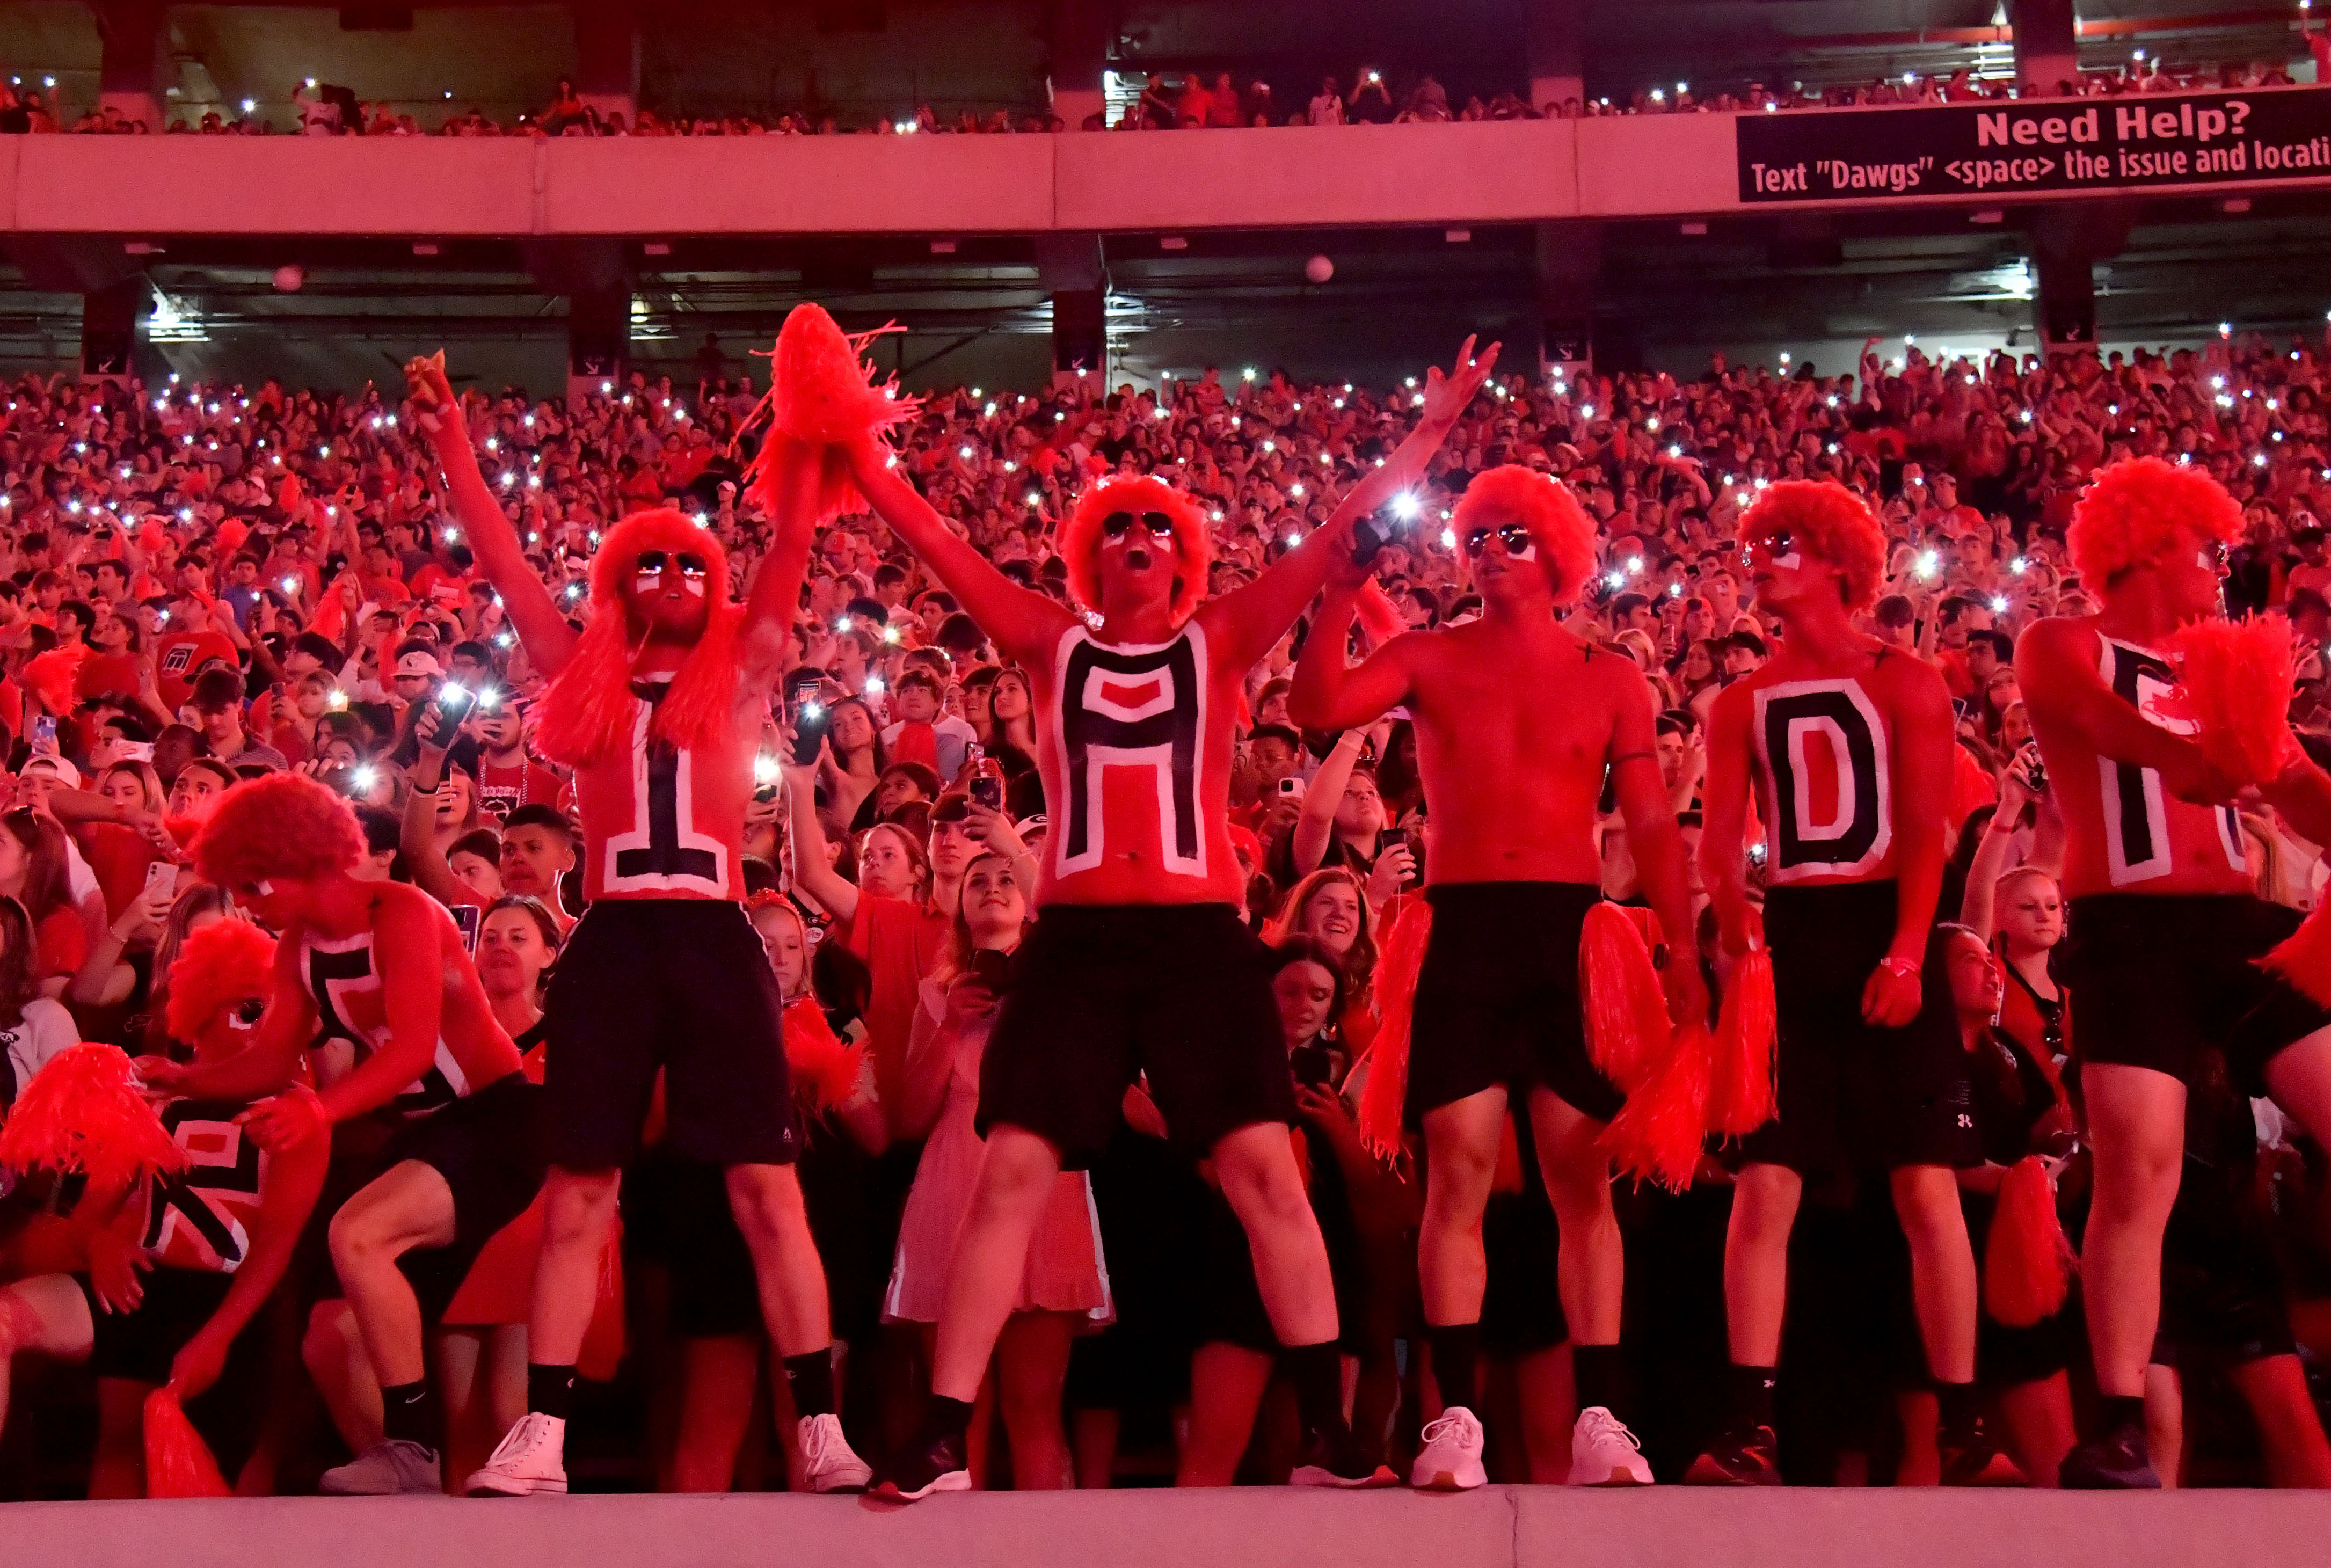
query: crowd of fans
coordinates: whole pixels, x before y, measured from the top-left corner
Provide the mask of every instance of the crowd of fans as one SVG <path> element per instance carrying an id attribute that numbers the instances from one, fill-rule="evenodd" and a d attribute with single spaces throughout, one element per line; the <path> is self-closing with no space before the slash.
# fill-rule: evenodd
<path id="1" fill-rule="evenodd" d="M 2121 68 L 2089 70 L 2050 85 L 1972 62 L 1944 76 L 1908 71 L 1863 81 L 1777 86 L 1754 81 L 1711 92 L 1683 81 L 1640 89 L 1628 97 L 1574 96 L 1535 105 L 1518 90 L 1467 93 L 1460 101 L 1431 73 L 1394 76 L 1364 65 L 1346 81 L 1331 75 L 1312 85 L 1236 78 L 1231 71 L 1168 71 L 1152 73 L 1130 104 L 1086 117 L 1073 128 L 1048 109 L 966 108 L 947 116 L 923 103 L 863 125 L 845 124 L 832 113 L 806 109 L 697 115 L 641 108 L 631 119 L 586 101 L 569 81 L 560 80 L 546 109 L 505 126 L 477 107 L 446 110 L 433 128 L 396 104 L 363 102 L 350 88 L 308 80 L 290 90 L 287 124 L 254 100 L 173 117 L 159 128 L 103 104 L 73 115 L 19 78 L 0 88 L 0 133 L 70 131 L 100 134 L 355 134 L 376 136 L 678 136 L 1042 133 L 1070 128 L 1119 130 L 1594 118 L 1651 113 L 1733 113 L 1879 105 L 1922 105 L 2041 96 L 2093 96 L 2292 85 L 2288 63 L 2279 61 L 2216 64 L 2166 62 L 2139 48 Z M 2303 33 L 2320 75 L 2331 61 L 2331 31 Z"/>
<path id="2" fill-rule="evenodd" d="M 185 865 L 185 834 L 244 781 L 288 767 L 353 800 L 367 846 L 361 870 L 481 911 L 477 965 L 496 1014 L 524 1044 L 580 891 L 567 783 L 528 747 L 525 709 L 539 684 L 461 535 L 411 405 L 393 396 L 186 384 L 23 379 L 0 411 L 0 708 L 14 800 L 0 824 L 0 1084 L 11 1102 L 74 1040 L 178 1055 L 168 993 L 176 955 L 233 905 Z M 1773 481 L 1833 478 L 1870 499 L 1894 546 L 1870 630 L 1941 670 L 1958 705 L 1951 872 L 1939 914 L 1973 933 L 1959 1005 L 1971 1031 L 1998 1013 L 2040 1061 L 2060 1063 L 2064 997 L 2050 965 L 2064 927 L 2051 872 L 2061 835 L 2015 682 L 2012 639 L 2034 620 L 2094 607 L 2061 545 L 2074 497 L 2100 463 L 2143 454 L 2206 468 L 2250 519 L 2227 584 L 2233 608 L 2282 610 L 2307 645 L 2294 719 L 2331 753 L 2331 566 L 2319 518 L 2331 500 L 2331 353 L 2241 337 L 2152 354 L 1934 359 L 1914 347 L 1851 367 L 1498 376 L 1473 403 L 1410 499 L 1378 571 L 1401 617 L 1421 628 L 1476 614 L 1444 519 L 1474 475 L 1510 461 L 1562 476 L 1601 526 L 1598 578 L 1571 629 L 1637 661 L 1659 708 L 1659 755 L 1679 822 L 1696 835 L 1709 706 L 1773 646 L 1734 546 L 1738 516 Z M 1018 941 L 1021 894 L 964 886 L 973 832 L 1008 866 L 1045 832 L 1029 681 L 879 524 L 845 515 L 817 540 L 788 665 L 813 673 L 831 727 L 812 765 L 792 766 L 774 714 L 745 833 L 751 909 L 780 984 L 878 1064 L 812 1126 L 802 1174 L 846 1358 L 842 1418 L 865 1447 L 899 1435 L 937 1298 L 926 1271 L 903 1294 L 891 1269 L 942 1268 L 920 1211 L 935 1152 L 975 1140 L 963 1075 L 993 1005 L 975 955 Z M 1301 628 L 1252 671 L 1232 803 L 1251 922 L 1277 947 L 1281 1007 L 1365 1441 L 1404 1453 L 1432 1400 L 1418 1364 L 1414 1173 L 1384 1168 L 1361 1147 L 1352 1094 L 1374 1033 L 1379 909 L 1413 877 L 1427 808 L 1405 720 L 1338 736 L 1289 727 L 1286 694 Z M 1380 389 L 1215 372 L 1154 392 L 1084 378 L 1034 394 L 967 386 L 929 394 L 902 433 L 900 464 L 936 508 L 1010 577 L 1065 599 L 1053 526 L 1101 474 L 1152 472 L 1198 499 L 1214 524 L 1213 590 L 1250 581 L 1399 444 L 1426 401 L 1415 383 Z M 1225 1288 L 1245 1256 L 1229 1210 L 1135 1095 L 1123 1134 L 1089 1176 L 1105 1288 L 1041 1312 L 1068 1342 L 1065 1387 L 1002 1373 L 1000 1445 L 975 1449 L 975 1473 L 1021 1487 L 1284 1478 L 1290 1422 Z M 599 1361 L 568 1454 L 579 1486 L 714 1489 L 780 1484 L 751 1390 L 766 1368 L 749 1276 L 737 1307 L 742 1242 L 681 1201 L 703 1173 L 652 1151 L 623 1187 L 632 1313 Z M 666 502 L 701 518 L 746 580 L 767 531 L 740 491 L 752 386 L 633 375 L 576 408 L 509 392 L 466 399 L 480 462 L 547 583 L 573 604 L 606 520 Z M 2261 1233 L 2279 1337 L 2220 1314 L 2208 1269 L 2174 1289 L 2185 1355 L 2158 1391 L 2171 1479 L 2328 1481 L 2306 1404 L 2235 1416 L 2250 1360 L 2331 1353 L 2331 1166 L 2269 1114 L 2227 1168 L 2242 1222 Z M 1908 1277 L 1865 1266 L 1903 1247 L 1881 1190 L 1807 1192 L 1782 1377 L 1793 1480 L 1931 1479 L 1933 1416 L 1902 1356 Z M 247 1490 L 305 1490 L 326 1465 L 381 1441 L 380 1398 L 317 1245 L 296 1266 L 198 1420 Z M 1730 1177 L 1712 1157 L 1687 1193 L 1622 1192 L 1630 1281 L 1625 1344 L 1646 1389 L 1643 1448 L 1663 1479 L 1707 1441 L 1725 1357 L 1719 1272 Z M 1489 1231 L 1493 1475 L 1521 1481 L 1563 1475 L 1570 1411 L 1547 1197 L 1524 1156 L 1493 1198 Z M 88 1372 L 17 1355 L 0 1486 L 28 1495 L 137 1490 L 105 1401 L 92 1464 Z M 71 1193 L 27 1181 L 0 1203 L 0 1283 L 81 1267 Z M 2260 894 L 2311 908 L 2331 867 L 2262 806 L 2241 820 Z M 448 1400 L 447 1477 L 458 1486 L 512 1397 L 482 1377 L 475 1402 Z M 1640 897 L 1623 822 L 1606 801 L 1603 895 Z M 26 668 L 58 647 L 87 650 L 62 694 Z M 434 718 L 449 684 L 478 696 L 457 737 Z M 982 758 L 1003 775 L 1000 811 L 966 803 Z M 0 1314 L 0 1398 L 19 1339 L 24 1320 Z M 921 912 L 912 929 L 856 916 L 873 901 Z M 2041 1377 L 2078 1380 L 2086 1357 L 2060 1346 Z M 442 1336 L 512 1333 L 524 1309 Z M 1224 1404 L 1224 1354 L 1255 1363 Z M 2062 1205 L 2077 1238 L 2082 1183 L 2067 1177 Z"/>

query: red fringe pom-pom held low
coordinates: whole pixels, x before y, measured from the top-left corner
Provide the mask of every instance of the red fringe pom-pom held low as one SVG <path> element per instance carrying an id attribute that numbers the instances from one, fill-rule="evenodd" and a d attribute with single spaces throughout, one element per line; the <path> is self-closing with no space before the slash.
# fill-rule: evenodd
<path id="1" fill-rule="evenodd" d="M 1619 1173 L 1680 1193 L 1689 1188 L 1705 1145 L 1711 1041 L 1705 1027 L 1692 1027 L 1678 1033 L 1671 1048 L 1605 1129 L 1601 1141 Z"/>
<path id="2" fill-rule="evenodd" d="M 2003 1326 L 2017 1328 L 2031 1327 L 2061 1308 L 2067 1297 L 2074 1259 L 2058 1214 L 2052 1181 L 2041 1157 L 2029 1155 L 2014 1164 L 2003 1179 L 1984 1259 L 1984 1304 L 1990 1316 Z"/>
<path id="3" fill-rule="evenodd" d="M 186 1156 L 140 1093 L 128 1056 L 114 1046 L 81 1042 L 60 1051 L 24 1088 L 0 1132 L 0 1164 L 21 1173 L 41 1168 L 60 1174 L 85 1173 L 95 1192 L 120 1192 L 148 1171 L 176 1172 L 185 1168 Z"/>
<path id="4" fill-rule="evenodd" d="M 1770 951 L 1760 946 L 1752 949 L 1735 968 L 1725 993 L 1714 1041 L 1708 1112 L 1708 1130 L 1727 1138 L 1742 1138 L 1777 1114 L 1774 1072 L 1778 1014 Z"/>
<path id="5" fill-rule="evenodd" d="M 1379 1159 L 1391 1159 L 1402 1148 L 1413 1000 L 1432 925 L 1432 908 L 1421 897 L 1410 897 L 1385 929 L 1371 990 L 1380 1026 L 1367 1059 L 1370 1069 L 1360 1099 L 1358 1121 L 1364 1145 Z"/>
<path id="6" fill-rule="evenodd" d="M 21 685 L 37 697 L 45 711 L 56 717 L 72 713 L 78 702 L 77 686 L 79 671 L 89 651 L 86 646 L 78 642 L 56 648 L 31 659 L 23 669 Z"/>
<path id="7" fill-rule="evenodd" d="M 2236 622 L 2204 619 L 2180 629 L 2171 640 L 2188 709 L 2201 727 L 2195 738 L 2212 762 L 2246 785 L 2263 783 L 2280 774 L 2297 746 L 2287 719 L 2296 669 L 2290 627 L 2279 617 L 2257 616 Z"/>
<path id="8" fill-rule="evenodd" d="M 798 1098 L 811 1115 L 823 1115 L 846 1103 L 856 1087 L 863 1053 L 838 1038 L 813 996 L 788 1004 L 783 1017 L 783 1033 L 789 1070 Z"/>
<path id="9" fill-rule="evenodd" d="M 147 1497 L 153 1498 L 225 1497 L 233 1495 L 212 1452 L 186 1416 L 177 1394 L 166 1387 L 150 1392 L 144 1403 L 143 1420 Z"/>
<path id="10" fill-rule="evenodd" d="M 823 307 L 805 301 L 790 311 L 772 352 L 772 386 L 755 415 L 766 412 L 772 432 L 747 472 L 748 492 L 772 511 L 775 437 L 785 436 L 826 448 L 820 483 L 819 521 L 864 508 L 839 447 L 870 432 L 880 433 L 913 419 L 919 401 L 899 394 L 894 381 L 876 383 L 874 370 L 861 360 L 872 340 L 893 328 L 846 336 Z"/>
<path id="11" fill-rule="evenodd" d="M 1580 980 L 1590 1059 L 1603 1075 L 1632 1097 L 1666 1056 L 1672 1033 L 1666 1002 L 1648 941 L 1626 908 L 1607 901 L 1595 903 L 1584 917 L 1580 941 Z"/>

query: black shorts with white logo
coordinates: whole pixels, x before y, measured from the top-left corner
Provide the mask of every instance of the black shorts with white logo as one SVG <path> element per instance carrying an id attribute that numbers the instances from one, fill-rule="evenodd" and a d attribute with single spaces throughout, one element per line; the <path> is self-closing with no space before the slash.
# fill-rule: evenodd
<path id="1" fill-rule="evenodd" d="M 543 1150 L 541 1091 L 521 1073 L 515 1071 L 400 1128 L 379 1153 L 377 1171 L 383 1174 L 407 1160 L 427 1164 L 444 1179 L 453 1196 L 456 1236 L 447 1247 L 412 1250 L 399 1257 L 399 1266 L 416 1293 L 426 1323 L 436 1324 L 488 1240 L 528 1209 L 542 1186 L 546 1166 Z"/>
<path id="2" fill-rule="evenodd" d="M 1942 942 L 1930 934 L 1923 963 L 1921 1010 L 1912 1022 L 1898 1030 L 1870 1024 L 1861 1014 L 1864 988 L 1892 945 L 1897 917 L 1897 883 L 1885 880 L 1773 888 L 1766 894 L 1763 922 L 1774 967 L 1778 1019 L 1777 1117 L 1743 1140 L 1744 1161 L 1782 1165 L 1803 1175 L 1851 1174 L 1928 1164 L 1955 1168 L 1981 1164 L 1980 1143 L 1973 1117 L 1966 1052 L 1959 1035 Z"/>
<path id="3" fill-rule="evenodd" d="M 1584 916 L 1601 898 L 1600 889 L 1589 884 L 1517 881 L 1432 885 L 1426 891 L 1433 925 L 1414 995 L 1406 1104 L 1409 1119 L 1498 1085 L 1517 1092 L 1541 1086 L 1596 1121 L 1609 1121 L 1624 1103 L 1622 1093 L 1596 1069 L 1588 1056 L 1580 998 L 1579 946 Z"/>
<path id="4" fill-rule="evenodd" d="M 2222 1050 L 2231 1080 L 2252 1098 L 2265 1095 L 2265 1067 L 2280 1050 L 2331 1023 L 2331 1013 L 2257 965 L 2256 961 L 2298 929 L 2301 913 L 2250 895 L 2098 894 L 2073 898 L 2068 915 L 2063 977 L 2076 999 L 2070 1012 L 2069 1044 L 2079 1061 L 2145 1068 L 2165 1073 L 2193 1088 L 2205 1052 Z"/>
<path id="5" fill-rule="evenodd" d="M 136 1309 L 126 1313 L 109 1311 L 100 1301 L 87 1275 L 77 1276 L 92 1319 L 93 1337 L 89 1369 L 95 1377 L 122 1379 L 157 1385 L 168 1383 L 175 1356 L 216 1312 L 233 1281 L 231 1273 L 159 1266 L 138 1275 L 142 1296 Z"/>
<path id="6" fill-rule="evenodd" d="M 1246 1126 L 1294 1120 L 1292 1079 L 1263 947 L 1230 905 L 1098 906 L 1055 904 L 1045 906 L 1013 959 L 999 1017 L 983 1061 L 976 1125 L 983 1136 L 999 1123 L 1035 1133 L 1059 1147 L 1068 1168 L 1081 1168 L 1105 1148 L 1121 1119 L 1124 1091 L 1142 1072 L 1175 1145 L 1194 1158 L 1208 1155 L 1222 1136 Z"/>
<path id="7" fill-rule="evenodd" d="M 594 905 L 566 939 L 546 1002 L 549 1162 L 571 1171 L 624 1167 L 635 1158 L 658 1069 L 664 1072 L 669 1128 L 666 1148 L 676 1158 L 714 1165 L 792 1164 L 801 1142 L 781 1033 L 782 1001 L 765 947 L 739 903 L 709 899 L 606 899 Z"/>

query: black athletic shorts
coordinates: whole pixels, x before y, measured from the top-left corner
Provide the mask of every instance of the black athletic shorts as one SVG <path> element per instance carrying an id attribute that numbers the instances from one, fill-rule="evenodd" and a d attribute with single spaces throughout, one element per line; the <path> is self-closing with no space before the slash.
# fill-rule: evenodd
<path id="1" fill-rule="evenodd" d="M 1575 1108 L 1599 1121 L 1609 1121 L 1624 1103 L 1622 1094 L 1595 1069 L 1588 1056 L 1579 993 L 1579 945 L 1584 915 L 1602 898 L 1598 887 L 1577 883 L 1516 881 L 1432 885 L 1426 889 L 1433 926 L 1414 995 L 1406 1107 L 1410 1118 L 1501 1084 L 1515 1092 L 1543 1086 Z"/>
<path id="2" fill-rule="evenodd" d="M 1886 880 L 1771 889 L 1766 895 L 1763 921 L 1774 966 L 1778 1018 L 1778 1116 L 1742 1141 L 1744 1162 L 1779 1164 L 1804 1175 L 1853 1174 L 1921 1165 L 1964 1167 L 1981 1164 L 1980 1140 L 1973 1118 L 1967 1061 L 1950 993 L 1944 944 L 1931 936 L 1923 962 L 1921 1012 L 1900 1030 L 1870 1025 L 1862 1017 L 1862 995 L 1870 977 L 1892 946 L 1897 917 L 1897 883 Z"/>
<path id="3" fill-rule="evenodd" d="M 94 1331 L 89 1370 L 95 1377 L 122 1379 L 157 1385 L 167 1383 L 176 1355 L 217 1311 L 233 1280 L 230 1274 L 191 1269 L 157 1267 L 139 1275 L 142 1295 L 138 1307 L 128 1314 L 110 1312 L 100 1303 L 87 1275 L 76 1276 L 88 1303 Z"/>
<path id="4" fill-rule="evenodd" d="M 1044 908 L 1013 959 L 1001 1012 L 983 1062 L 976 1126 L 983 1136 L 998 1123 L 1036 1133 L 1060 1148 L 1067 1168 L 1081 1168 L 1104 1149 L 1121 1119 L 1124 1091 L 1142 1071 L 1175 1145 L 1191 1157 L 1205 1157 L 1224 1135 L 1256 1123 L 1293 1123 L 1292 1079 L 1263 947 L 1229 905 L 1096 906 L 1053 904 Z"/>
<path id="5" fill-rule="evenodd" d="M 2073 899 L 2069 911 L 2063 978 L 2077 1000 L 2070 1011 L 2070 1042 L 2080 1061 L 2142 1067 L 2169 1074 L 2193 1088 L 2203 1052 L 2222 1050 L 2230 1077 L 2248 1096 L 2263 1097 L 2265 1066 L 2279 1051 L 2331 1023 L 2331 1014 L 2255 963 L 2297 928 L 2302 914 L 2247 894 L 2203 895 L 2097 894 Z"/>
<path id="6" fill-rule="evenodd" d="M 663 1069 L 669 1126 L 666 1146 L 675 1157 L 713 1165 L 792 1164 L 801 1137 L 781 1035 L 782 1000 L 764 946 L 740 904 L 712 899 L 606 900 L 593 905 L 563 947 L 546 1003 L 549 1163 L 574 1171 L 625 1167 L 636 1157 L 657 1070 Z"/>
<path id="7" fill-rule="evenodd" d="M 488 1240 L 531 1205 L 544 1181 L 541 1091 L 521 1073 L 514 1072 L 401 1127 L 381 1150 L 376 1174 L 384 1174 L 404 1161 L 418 1161 L 439 1172 L 452 1191 L 455 1210 L 455 1239 L 444 1248 L 410 1250 L 398 1259 L 420 1302 L 425 1323 L 435 1324 Z"/>

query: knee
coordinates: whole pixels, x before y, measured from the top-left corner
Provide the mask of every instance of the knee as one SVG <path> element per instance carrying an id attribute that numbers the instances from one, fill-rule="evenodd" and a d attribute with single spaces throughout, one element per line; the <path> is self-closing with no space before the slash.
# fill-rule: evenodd
<path id="1" fill-rule="evenodd" d="M 372 1212 L 351 1205 L 336 1212 L 328 1228 L 328 1249 L 335 1265 L 342 1270 L 376 1265 L 381 1261 L 387 1240 L 385 1227 Z"/>
<path id="2" fill-rule="evenodd" d="M 1914 1240 L 1929 1242 L 1965 1234 L 1965 1219 L 1954 1174 L 1941 1167 L 1921 1166 L 1895 1171 L 1890 1179 L 1896 1211 L 1906 1234 Z"/>
<path id="3" fill-rule="evenodd" d="M 1290 1156 L 1280 1161 L 1246 1156 L 1219 1160 L 1217 1169 L 1225 1196 L 1242 1219 L 1288 1225 L 1309 1217 L 1308 1196 Z"/>
<path id="4" fill-rule="evenodd" d="M 1426 1195 L 1427 1209 L 1446 1212 L 1457 1205 L 1476 1209 L 1485 1201 L 1494 1179 L 1498 1149 L 1496 1142 L 1451 1137 L 1429 1144 L 1427 1156 L 1429 1180 Z"/>
<path id="5" fill-rule="evenodd" d="M 325 1369 L 332 1365 L 346 1345 L 346 1338 L 340 1328 L 338 1315 L 344 1308 L 340 1301 L 319 1301 L 310 1314 L 300 1341 L 300 1354 L 303 1365 L 320 1381 Z"/>
<path id="6" fill-rule="evenodd" d="M 1542 1167 L 1550 1202 L 1560 1222 L 1566 1227 L 1583 1223 L 1597 1223 L 1613 1219 L 1608 1159 L 1598 1147 L 1570 1155 L 1559 1162 L 1546 1161 Z"/>
<path id="7" fill-rule="evenodd" d="M 544 1233 L 546 1244 L 571 1243 L 597 1232 L 613 1212 L 618 1190 L 618 1174 L 613 1172 L 583 1174 L 561 1173 L 547 1187 L 544 1203 Z"/>
<path id="8" fill-rule="evenodd" d="M 1741 1172 L 1736 1182 L 1729 1235 L 1736 1243 L 1752 1246 L 1785 1244 L 1793 1226 L 1796 1192 L 1795 1179 L 1791 1174 L 1767 1166 L 1755 1166 Z"/>
<path id="9" fill-rule="evenodd" d="M 999 1133 L 990 1138 L 980 1174 L 980 1193 L 984 1202 L 995 1206 L 1017 1206 L 1047 1193 L 1061 1169 L 1058 1158 L 1042 1140 L 1032 1136 Z"/>
<path id="10" fill-rule="evenodd" d="M 748 1166 L 733 1169 L 726 1180 L 732 1212 L 740 1231 L 749 1240 L 769 1240 L 780 1235 L 797 1223 L 806 1224 L 799 1187 L 789 1167 Z"/>

